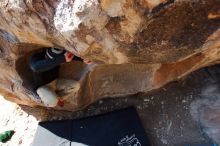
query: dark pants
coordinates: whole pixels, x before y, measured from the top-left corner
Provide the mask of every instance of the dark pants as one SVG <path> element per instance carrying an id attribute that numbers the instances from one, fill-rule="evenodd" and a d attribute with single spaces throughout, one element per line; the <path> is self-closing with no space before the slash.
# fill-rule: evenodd
<path id="1" fill-rule="evenodd" d="M 32 84 L 34 85 L 33 88 L 35 90 L 41 86 L 42 86 L 49 83 L 58 78 L 59 66 L 56 67 L 50 70 L 43 72 L 33 72 L 32 70 L 32 75 L 34 83 Z"/>
<path id="2" fill-rule="evenodd" d="M 49 83 L 58 78 L 59 72 L 59 65 L 66 62 L 64 54 L 57 55 L 54 59 L 50 59 L 45 57 L 46 55 L 46 50 L 43 50 L 43 51 L 33 54 L 31 57 L 29 65 L 32 71 L 33 78 L 34 82 L 34 90 L 35 90 L 41 86 L 42 86 Z M 82 59 L 76 56 L 74 56 L 73 60 L 78 61 L 83 61 Z"/>
<path id="3" fill-rule="evenodd" d="M 58 78 L 59 66 L 60 62 L 59 64 L 58 61 L 54 61 L 54 62 L 45 58 L 45 49 L 44 51 L 33 54 L 30 59 L 29 64 L 32 74 L 33 81 L 32 85 L 33 90 L 35 90 L 41 86 L 42 86 L 51 82 L 57 78 Z M 58 60 L 62 63 L 63 62 L 63 58 L 61 62 L 60 60 L 62 59 Z M 53 63 L 57 63 L 58 64 L 53 64 Z M 37 67 L 34 69 L 32 68 Z M 51 67 L 52 65 L 52 69 Z"/>

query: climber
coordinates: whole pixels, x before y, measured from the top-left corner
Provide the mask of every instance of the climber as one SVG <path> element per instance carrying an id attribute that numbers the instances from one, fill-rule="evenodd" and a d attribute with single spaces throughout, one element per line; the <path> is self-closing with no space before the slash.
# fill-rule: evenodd
<path id="1" fill-rule="evenodd" d="M 49 107 L 54 107 L 57 105 L 62 105 L 62 102 L 58 100 L 57 94 L 53 92 L 46 84 L 47 84 L 58 78 L 58 74 L 59 66 L 62 63 L 69 62 L 73 60 L 79 61 L 83 61 L 83 59 L 73 55 L 72 53 L 61 49 L 53 48 L 46 48 L 40 52 L 33 54 L 30 59 L 29 65 L 32 71 L 33 71 L 34 85 L 35 85 L 34 89 L 45 105 Z M 88 61 L 86 61 L 86 63 L 91 63 Z"/>
<path id="2" fill-rule="evenodd" d="M 63 63 L 72 61 L 73 60 L 82 61 L 84 60 L 80 58 L 76 56 L 75 56 L 71 53 L 70 52 L 59 49 L 53 48 L 49 48 L 45 50 L 44 50 L 41 52 L 35 54 L 31 57 L 30 64 L 31 69 L 35 72 L 42 72 L 47 71 L 56 67 L 60 64 Z"/>

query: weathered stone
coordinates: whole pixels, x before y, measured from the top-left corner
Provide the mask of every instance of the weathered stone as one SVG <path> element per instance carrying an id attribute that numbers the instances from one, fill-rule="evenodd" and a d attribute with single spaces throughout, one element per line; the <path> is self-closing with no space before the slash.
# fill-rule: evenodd
<path id="1" fill-rule="evenodd" d="M 203 98 L 195 101 L 191 104 L 191 114 L 194 120 L 198 122 L 204 133 L 208 135 L 215 143 L 220 144 L 220 136 L 219 138 L 220 132 L 220 99 L 219 86 L 217 81 L 215 81 L 213 82 L 215 83 L 206 85 L 201 94 Z"/>
<path id="2" fill-rule="evenodd" d="M 220 36 L 220 22 L 219 18 L 220 4 L 220 0 L 180 0 L 176 1 L 168 0 L 159 0 L 155 1 L 151 0 L 123 0 L 119 1 L 113 0 L 58 0 L 54 1 L 50 0 L 46 1 L 38 0 L 2 0 L 0 3 L 0 64 L 1 68 L 0 83 L 0 88 L 1 94 L 11 101 L 32 106 L 37 105 L 42 105 L 37 95 L 33 90 L 33 79 L 31 71 L 28 65 L 28 61 L 31 54 L 35 51 L 39 50 L 43 47 L 55 47 L 64 48 L 83 58 L 90 60 L 95 63 L 89 66 L 79 62 L 73 62 L 61 65 L 59 78 L 70 80 L 74 80 L 72 85 L 80 86 L 79 90 L 69 91 L 65 91 L 67 97 L 65 106 L 57 109 L 73 110 L 77 110 L 82 108 L 101 98 L 110 97 L 123 96 L 140 92 L 146 92 L 160 87 L 174 80 L 176 80 L 202 67 L 217 63 L 219 62 Z"/>

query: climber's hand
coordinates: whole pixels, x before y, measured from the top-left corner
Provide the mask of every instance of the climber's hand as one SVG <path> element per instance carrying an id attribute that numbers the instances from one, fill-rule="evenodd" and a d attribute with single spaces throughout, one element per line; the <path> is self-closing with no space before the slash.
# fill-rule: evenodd
<path id="1" fill-rule="evenodd" d="M 68 51 L 64 54 L 65 56 L 66 63 L 67 62 L 71 62 L 74 57 L 74 53 L 73 55 L 72 53 Z"/>
<path id="2" fill-rule="evenodd" d="M 82 60 L 87 64 L 92 64 L 92 61 L 84 59 Z"/>
<path id="3" fill-rule="evenodd" d="M 63 99 L 59 99 L 57 104 L 58 106 L 63 107 L 64 105 L 64 100 Z"/>

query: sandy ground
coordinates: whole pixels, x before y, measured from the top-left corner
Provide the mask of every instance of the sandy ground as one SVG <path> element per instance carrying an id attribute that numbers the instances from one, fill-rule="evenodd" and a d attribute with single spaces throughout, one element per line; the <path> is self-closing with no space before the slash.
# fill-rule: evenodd
<path id="1" fill-rule="evenodd" d="M 32 108 L 24 106 L 19 106 L 13 103 L 6 101 L 0 96 L 0 131 L 9 130 L 15 130 L 15 133 L 10 141 L 4 144 L 0 143 L 3 146 L 30 146 L 33 140 L 37 127 L 38 121 L 47 121 L 67 119 L 72 119 L 92 116 L 123 108 L 130 106 L 134 106 L 138 113 L 149 139 L 153 146 L 182 146 L 187 143 L 194 144 L 202 144 L 215 142 L 220 144 L 220 90 L 220 69 L 212 68 L 209 70 L 201 70 L 192 74 L 183 80 L 176 82 L 174 82 L 158 90 L 153 91 L 149 93 L 140 93 L 132 96 L 119 98 L 101 100 L 85 109 L 81 111 L 75 112 L 59 111 L 49 110 L 42 108 Z"/>
<path id="2" fill-rule="evenodd" d="M 7 130 L 15 130 L 15 133 L 11 139 L 11 140 L 4 144 L 2 143 L 0 143 L 1 146 L 30 146 L 33 140 L 34 135 L 37 127 L 37 123 L 38 123 L 37 119 L 31 115 L 28 114 L 24 111 L 17 105 L 13 103 L 6 101 L 1 95 L 0 97 L 0 132 L 3 132 Z"/>

